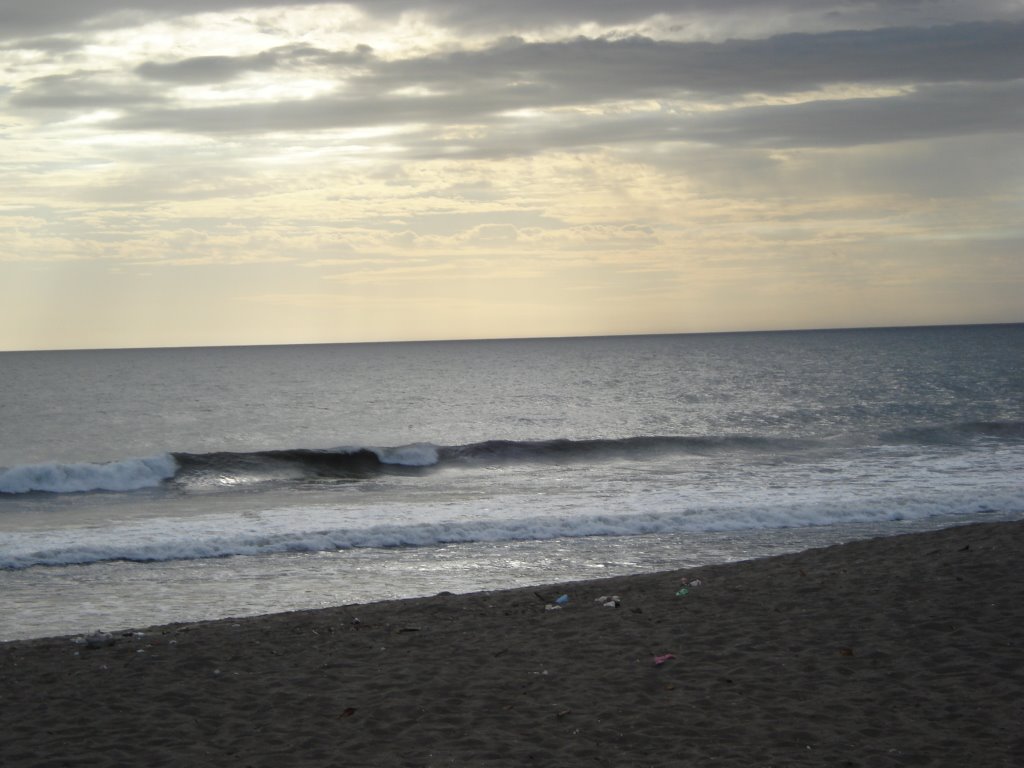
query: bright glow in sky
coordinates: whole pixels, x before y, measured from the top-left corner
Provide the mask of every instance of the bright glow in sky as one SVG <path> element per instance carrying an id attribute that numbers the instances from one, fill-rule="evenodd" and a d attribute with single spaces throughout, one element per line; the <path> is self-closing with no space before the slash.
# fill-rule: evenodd
<path id="1" fill-rule="evenodd" d="M 351 3 L 217 0 L 0 0 L 0 349 L 333 342 L 1024 321 L 1024 4 L 1003 2 L 808 0 L 361 0 Z"/>

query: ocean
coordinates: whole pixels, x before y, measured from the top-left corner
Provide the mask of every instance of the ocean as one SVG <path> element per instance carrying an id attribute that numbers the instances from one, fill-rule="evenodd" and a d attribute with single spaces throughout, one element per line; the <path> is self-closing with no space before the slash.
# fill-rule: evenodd
<path id="1" fill-rule="evenodd" d="M 0 640 L 129 628 L 451 592 L 473 591 L 670 569 L 770 555 L 859 538 L 1024 516 L 1024 325 L 974 326 L 516 340 L 213 348 L 0 353 Z"/>

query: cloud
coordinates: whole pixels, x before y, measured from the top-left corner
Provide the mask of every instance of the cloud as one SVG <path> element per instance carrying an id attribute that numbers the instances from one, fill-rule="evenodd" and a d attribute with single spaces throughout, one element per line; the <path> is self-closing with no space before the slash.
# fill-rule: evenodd
<path id="1" fill-rule="evenodd" d="M 623 25 L 642 20 L 657 18 L 700 28 L 702 22 L 717 18 L 727 21 L 729 26 L 743 27 L 750 22 L 776 28 L 780 23 L 791 28 L 800 24 L 863 28 L 893 24 L 895 18 L 909 24 L 930 25 L 973 19 L 1021 18 L 1021 10 L 998 0 L 981 0 L 968 4 L 927 0 L 892 0 L 884 4 L 871 0 L 629 0 L 519 0 L 513 3 L 501 0 L 356 0 L 355 4 L 368 13 L 397 13 L 411 11 L 425 14 L 440 24 L 469 30 L 520 29 L 557 25 L 575 25 L 586 22 L 602 25 Z"/>
<path id="2" fill-rule="evenodd" d="M 578 38 L 552 43 L 530 43 L 511 37 L 481 51 L 463 51 L 386 63 L 365 79 L 382 87 L 415 84 L 447 89 L 491 83 L 507 89 L 514 83 L 531 85 L 544 93 L 557 92 L 562 103 L 586 102 L 611 98 L 655 96 L 684 92 L 735 94 L 758 92 L 781 93 L 818 87 L 830 83 L 886 83 L 973 81 L 998 81 L 1018 78 L 1024 74 L 1024 23 L 989 23 L 927 28 L 910 28 L 781 35 L 759 40 L 731 40 L 720 43 L 658 41 L 640 36 L 617 40 Z"/>
<path id="3" fill-rule="evenodd" d="M 339 71 L 338 92 L 307 99 L 192 107 L 144 104 L 111 123 L 117 129 L 212 134 L 249 134 L 405 125 L 404 147 L 415 156 L 488 156 L 525 154 L 545 148 L 645 141 L 680 141 L 776 147 L 841 146 L 1018 130 L 1021 124 L 1019 76 L 1024 70 L 1024 24 L 992 23 L 925 29 L 895 29 L 776 36 L 765 40 L 735 40 L 722 43 L 674 43 L 634 37 L 620 40 L 577 38 L 558 43 L 529 43 L 509 37 L 488 48 L 387 61 L 376 59 L 368 49 L 335 53 L 299 48 L 244 57 L 200 57 L 163 65 L 143 64 L 139 74 L 183 81 L 224 79 L 310 57 Z M 848 85 L 901 87 L 892 94 L 846 98 L 814 93 L 814 89 Z M 781 96 L 804 93 L 796 102 L 751 106 L 742 100 L 752 95 Z M 461 125 L 482 126 L 474 135 L 451 137 L 443 128 Z M 32 88 L 16 102 L 32 103 Z M 654 103 L 642 108 L 630 103 L 639 99 Z M 541 110 L 543 115 L 516 115 L 525 110 Z M 359 63 L 355 75 L 344 68 Z"/>
<path id="4" fill-rule="evenodd" d="M 144 19 L 163 18 L 246 7 L 251 8 L 294 5 L 299 3 L 279 0 L 167 0 L 76 0 L 70 3 L 63 0 L 0 0 L 0 38 L 9 39 L 61 31 L 78 30 L 82 28 L 114 28 L 133 25 Z"/>
<path id="5" fill-rule="evenodd" d="M 360 46 L 351 52 L 329 52 L 319 48 L 301 45 L 279 47 L 252 55 L 238 56 L 214 55 L 193 57 L 165 62 L 147 61 L 135 67 L 135 73 L 144 79 L 186 85 L 224 83 L 248 74 L 297 67 L 309 62 L 328 64 L 333 66 L 359 64 L 367 60 L 373 54 L 369 46 Z"/>
<path id="6" fill-rule="evenodd" d="M 587 22 L 602 25 L 620 25 L 657 17 L 677 20 L 683 26 L 716 17 L 726 20 L 729 26 L 738 27 L 751 23 L 775 27 L 782 23 L 791 27 L 802 22 L 814 26 L 866 28 L 899 19 L 908 24 L 925 25 L 954 22 L 969 19 L 1020 19 L 1021 11 L 1015 4 L 984 0 L 967 3 L 902 0 L 881 4 L 874 0 L 629 0 L 519 0 L 513 3 L 503 0 L 335 0 L 311 5 L 351 5 L 370 17 L 393 18 L 405 13 L 419 14 L 439 25 L 468 30 L 519 30 L 558 25 L 575 25 Z M 140 21 L 236 10 L 311 6 L 310 0 L 76 0 L 70 3 L 65 0 L 0 0 L 0 38 L 17 38 L 79 28 L 113 28 L 132 25 Z"/>
<path id="7" fill-rule="evenodd" d="M 0 51 L 5 50 L 37 51 L 48 54 L 61 54 L 78 49 L 82 45 L 81 40 L 64 36 L 55 36 L 53 37 L 45 37 L 24 39 L 0 45 Z"/>
<path id="8" fill-rule="evenodd" d="M 266 52 L 251 56 L 209 56 L 195 57 L 168 63 L 146 62 L 136 67 L 135 72 L 145 79 L 176 83 L 195 84 L 226 82 L 248 72 L 267 71 L 278 66 L 277 56 L 270 52 Z"/>
<path id="9" fill-rule="evenodd" d="M 188 305 L 212 319 L 237 296 L 280 296 L 288 311 L 246 316 L 246 340 L 302 341 L 303 323 L 320 323 L 329 341 L 368 305 L 390 307 L 348 338 L 377 338 L 386 313 L 388 337 L 453 334 L 465 327 L 410 319 L 402 310 L 470 297 L 483 316 L 504 305 L 502 319 L 479 333 L 625 332 L 900 320 L 886 302 L 916 321 L 1019 317 L 1020 241 L 1020 141 L 1024 123 L 1024 7 L 1001 0 L 631 0 L 356 0 L 346 3 L 276 0 L 0 0 L 0 127 L 7 150 L 0 175 L 0 268 L 17 263 L 23 312 L 0 306 L 5 330 L 28 327 L 44 281 L 30 278 L 29 261 L 56 276 L 89 272 L 98 286 L 116 269 L 118 281 L 94 296 L 66 277 L 85 318 L 122 289 L 166 309 Z M 963 275 L 978 273 L 978 297 L 959 315 L 951 307 Z M 190 343 L 231 342 L 212 320 Z M 182 343 L 156 327 L 138 335 L 139 343 Z M 914 284 L 925 280 L 934 288 L 932 305 L 915 298 Z M 93 335 L 88 344 L 123 343 L 124 338 Z M 807 302 L 814 303 L 797 319 L 783 309 Z M 525 329 L 521 317 L 549 318 Z"/>
<path id="10" fill-rule="evenodd" d="M 26 85 L 14 92 L 9 101 L 14 106 L 25 108 L 37 108 L 73 110 L 131 106 L 162 101 L 162 97 L 150 89 L 135 83 L 126 84 L 109 79 L 109 73 L 90 71 L 76 71 L 66 74 L 50 75 L 31 79 Z"/>
<path id="11" fill-rule="evenodd" d="M 775 147 L 836 147 L 931 138 L 1010 132 L 1020 133 L 1024 124 L 1024 82 L 1010 84 L 924 88 L 907 96 L 817 101 L 793 105 L 754 107 L 707 114 L 691 118 L 685 129 L 686 139 L 718 144 Z"/>

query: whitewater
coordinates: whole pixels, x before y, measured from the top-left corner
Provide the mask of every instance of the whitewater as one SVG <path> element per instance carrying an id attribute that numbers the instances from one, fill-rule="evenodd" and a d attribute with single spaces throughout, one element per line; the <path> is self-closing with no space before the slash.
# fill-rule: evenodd
<path id="1" fill-rule="evenodd" d="M 0 639 L 250 614 L 448 591 L 466 591 L 626 573 L 754 557 L 861 537 L 1024 515 L 1024 325 L 400 344 L 0 354 Z"/>

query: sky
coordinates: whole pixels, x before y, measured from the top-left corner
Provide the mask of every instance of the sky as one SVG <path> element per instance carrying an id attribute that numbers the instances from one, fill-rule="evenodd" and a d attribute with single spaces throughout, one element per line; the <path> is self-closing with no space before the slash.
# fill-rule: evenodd
<path id="1" fill-rule="evenodd" d="M 0 0 L 0 350 L 302 343 L 657 333 L 1024 321 L 1024 2 L 1017 0 L 374 0 L 299 3 L 279 0 Z"/>

